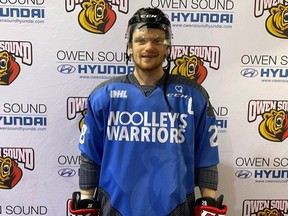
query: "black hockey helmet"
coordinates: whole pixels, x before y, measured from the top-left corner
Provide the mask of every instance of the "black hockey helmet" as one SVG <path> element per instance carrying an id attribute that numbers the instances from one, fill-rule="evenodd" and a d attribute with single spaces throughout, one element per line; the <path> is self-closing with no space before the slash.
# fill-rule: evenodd
<path id="1" fill-rule="evenodd" d="M 172 34 L 171 29 L 171 24 L 166 14 L 163 13 L 160 9 L 156 8 L 151 8 L 147 7 L 149 8 L 142 8 L 136 11 L 133 16 L 132 16 L 128 22 L 128 25 L 125 38 L 127 39 L 128 44 L 132 42 L 132 36 L 134 31 L 138 29 L 140 29 L 144 27 L 149 28 L 154 28 L 163 30 L 166 34 L 166 37 L 167 45 L 171 45 Z"/>

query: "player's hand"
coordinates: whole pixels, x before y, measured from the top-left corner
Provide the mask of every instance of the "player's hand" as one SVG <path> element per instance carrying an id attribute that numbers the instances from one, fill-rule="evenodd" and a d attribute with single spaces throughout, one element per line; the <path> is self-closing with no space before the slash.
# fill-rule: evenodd
<path id="1" fill-rule="evenodd" d="M 220 195 L 217 200 L 214 199 L 210 197 L 206 197 L 200 198 L 196 200 L 195 212 L 195 216 L 226 216 L 227 208 L 227 206 L 222 204 L 224 196 L 222 195 Z"/>
<path id="2" fill-rule="evenodd" d="M 70 199 L 68 205 L 69 211 L 71 214 L 84 216 L 88 215 L 91 216 L 96 216 L 100 215 L 101 202 L 100 204 L 100 202 L 96 200 L 86 199 L 81 200 L 81 196 L 80 192 L 73 192 L 72 197 L 72 199 Z"/>

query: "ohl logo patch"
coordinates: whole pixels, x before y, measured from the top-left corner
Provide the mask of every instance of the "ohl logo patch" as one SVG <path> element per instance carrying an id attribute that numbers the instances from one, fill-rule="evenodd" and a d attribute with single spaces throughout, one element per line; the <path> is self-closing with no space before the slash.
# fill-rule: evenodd
<path id="1" fill-rule="evenodd" d="M 254 122 L 259 115 L 262 119 L 258 127 L 259 133 L 264 139 L 275 142 L 281 142 L 285 140 L 288 136 L 288 101 L 268 100 L 250 100 L 248 106 L 248 122 Z"/>
<path id="2" fill-rule="evenodd" d="M 104 34 L 110 30 L 115 23 L 117 17 L 116 12 L 112 9 L 112 5 L 118 6 L 118 11 L 124 13 L 128 13 L 128 7 L 129 3 L 128 0 L 113 1 L 109 0 L 66 0 L 66 12 L 70 12 L 74 10 L 76 5 L 81 4 L 81 10 L 78 17 L 78 21 L 80 26 L 85 30 L 92 33 L 97 34 Z"/>
<path id="3" fill-rule="evenodd" d="M 259 17 L 262 16 L 265 10 L 269 10 L 269 15 L 266 21 L 265 25 L 267 32 L 276 37 L 284 39 L 288 39 L 288 4 L 287 2 L 282 4 L 278 1 L 260 0 L 256 0 L 255 3 L 255 17 Z"/>

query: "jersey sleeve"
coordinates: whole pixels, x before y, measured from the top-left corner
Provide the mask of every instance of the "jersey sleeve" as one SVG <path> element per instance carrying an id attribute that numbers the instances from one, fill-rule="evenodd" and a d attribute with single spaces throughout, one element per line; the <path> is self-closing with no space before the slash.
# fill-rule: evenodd
<path id="1" fill-rule="evenodd" d="M 101 164 L 103 150 L 104 128 L 104 123 L 103 112 L 106 101 L 105 100 L 105 89 L 104 87 L 93 92 L 89 97 L 87 103 L 87 114 L 85 115 L 84 122 L 81 132 L 79 143 L 79 147 L 80 151 L 93 161 L 100 166 Z"/>
<path id="2" fill-rule="evenodd" d="M 195 138 L 195 168 L 208 167 L 213 166 L 219 164 L 218 143 L 218 134 L 216 122 L 216 118 L 214 113 L 213 108 L 209 100 L 208 94 L 204 95 L 205 101 L 202 110 L 196 118 L 198 118 L 197 120 Z"/>

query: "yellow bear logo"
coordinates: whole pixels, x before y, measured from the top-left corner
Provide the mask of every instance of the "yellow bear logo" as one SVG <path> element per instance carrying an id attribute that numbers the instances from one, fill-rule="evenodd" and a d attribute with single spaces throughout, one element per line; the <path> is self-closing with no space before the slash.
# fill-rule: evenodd
<path id="1" fill-rule="evenodd" d="M 8 85 L 12 83 L 17 77 L 18 76 L 20 71 L 20 67 L 18 63 L 16 62 L 14 57 L 9 53 L 6 51 L 1 51 L 0 54 L 0 85 Z"/>
<path id="2" fill-rule="evenodd" d="M 270 10 L 270 16 L 267 18 L 266 23 L 266 28 L 269 33 L 274 36 L 281 38 L 287 39 L 288 37 L 288 6 L 285 6 L 281 4 L 280 4 L 276 7 L 272 7 Z"/>
<path id="3" fill-rule="evenodd" d="M 183 76 L 185 76 L 201 84 L 205 79 L 207 75 L 207 71 L 200 59 L 198 59 L 198 57 L 194 55 L 190 56 L 185 55 L 178 58 L 175 61 L 175 67 L 173 68 L 171 73 L 174 74 L 179 74 Z"/>
<path id="4" fill-rule="evenodd" d="M 272 209 L 265 208 L 263 211 L 259 211 L 257 214 L 257 216 L 285 216 L 277 209 L 276 208 Z"/>
<path id="5" fill-rule="evenodd" d="M 287 138 L 288 134 L 288 114 L 283 111 L 285 110 L 281 110 L 277 111 L 273 109 L 269 111 L 271 112 L 267 112 L 263 114 L 263 119 L 260 124 L 259 127 L 259 132 L 262 137 L 270 141 L 280 142 Z"/>
<path id="6" fill-rule="evenodd" d="M 86 114 L 87 114 L 87 109 L 84 109 L 81 113 L 82 115 L 81 120 L 79 122 L 79 129 L 81 132 L 84 123 L 84 119 Z"/>
<path id="7" fill-rule="evenodd" d="M 0 157 L 0 189 L 11 189 L 19 182 L 22 177 L 23 174 L 21 169 L 19 168 L 17 163 L 9 157 L 4 158 Z"/>
<path id="8" fill-rule="evenodd" d="M 107 32 L 114 24 L 116 20 L 116 14 L 112 9 L 107 0 L 87 0 L 89 1 L 85 1 L 81 4 L 82 8 L 78 18 L 80 24 L 82 28 L 90 32 L 98 34 L 103 34 Z"/>

